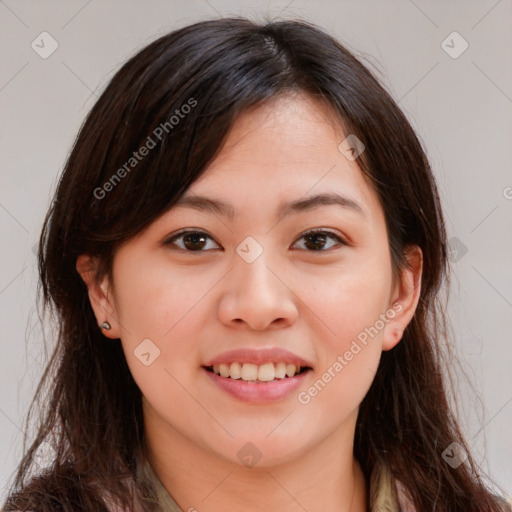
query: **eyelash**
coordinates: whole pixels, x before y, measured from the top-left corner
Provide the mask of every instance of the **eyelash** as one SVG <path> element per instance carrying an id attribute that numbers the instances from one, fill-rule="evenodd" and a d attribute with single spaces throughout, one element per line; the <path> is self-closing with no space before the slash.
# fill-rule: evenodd
<path id="1" fill-rule="evenodd" d="M 345 246 L 349 245 L 340 236 L 333 232 L 322 229 L 313 229 L 303 233 L 298 240 L 304 237 L 319 234 L 323 234 L 336 239 L 340 246 Z M 208 233 L 202 231 L 196 230 L 186 230 L 188 231 L 183 231 L 176 234 L 171 237 L 164 242 L 164 245 L 173 245 L 175 240 L 179 239 L 188 234 L 206 235 L 207 238 L 214 240 Z M 207 250 L 203 250 L 193 251 L 185 249 L 178 247 L 178 250 L 183 252 L 194 253 L 208 252 L 212 249 Z M 309 250 L 305 249 L 306 252 L 314 253 L 327 252 L 333 248 L 316 250 Z"/>

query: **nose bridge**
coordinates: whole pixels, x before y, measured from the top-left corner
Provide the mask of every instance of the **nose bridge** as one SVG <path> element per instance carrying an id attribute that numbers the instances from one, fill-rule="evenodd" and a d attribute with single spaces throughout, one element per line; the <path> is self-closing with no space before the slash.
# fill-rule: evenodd
<path id="1" fill-rule="evenodd" d="M 229 283 L 224 293 L 221 308 L 221 319 L 225 322 L 237 322 L 244 321 L 253 328 L 263 329 L 276 320 L 283 322 L 283 319 L 289 322 L 296 316 L 296 310 L 291 292 L 285 284 L 286 280 L 279 277 L 278 265 L 271 249 L 249 237 L 237 247 L 233 263 L 233 269 L 229 274 Z"/>
<path id="2" fill-rule="evenodd" d="M 265 248 L 262 241 L 258 242 L 254 237 L 248 237 L 236 248 L 234 276 L 236 282 L 240 283 L 241 289 L 249 290 L 253 293 L 264 292 L 271 292 L 270 288 L 279 287 L 276 276 L 270 269 L 275 266 L 275 259 L 272 254 L 272 250 L 267 243 Z M 277 292 L 274 288 L 273 293 Z"/>

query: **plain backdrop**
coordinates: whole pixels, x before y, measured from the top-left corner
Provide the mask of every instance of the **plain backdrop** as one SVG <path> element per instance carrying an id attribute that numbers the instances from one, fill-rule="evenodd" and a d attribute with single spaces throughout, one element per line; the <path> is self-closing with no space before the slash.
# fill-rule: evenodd
<path id="1" fill-rule="evenodd" d="M 260 21 L 264 17 L 301 18 L 318 24 L 341 41 L 375 71 L 411 121 L 427 151 L 440 187 L 450 241 L 453 282 L 447 315 L 451 319 L 456 347 L 472 386 L 462 379 L 458 386 L 462 401 L 460 419 L 477 461 L 508 494 L 512 494 L 512 338 L 512 170 L 512 4 L 511 0 L 453 1 L 250 1 L 238 3 L 226 0 L 124 1 L 116 0 L 48 1 L 0 0 L 0 135 L 1 167 L 0 212 L 1 247 L 0 284 L 1 327 L 0 416 L 0 486 L 3 491 L 21 455 L 23 419 L 43 368 L 42 336 L 35 308 L 36 266 L 34 247 L 59 174 L 84 117 L 117 68 L 139 49 L 170 30 L 201 20 L 228 15 L 244 15 Z"/>

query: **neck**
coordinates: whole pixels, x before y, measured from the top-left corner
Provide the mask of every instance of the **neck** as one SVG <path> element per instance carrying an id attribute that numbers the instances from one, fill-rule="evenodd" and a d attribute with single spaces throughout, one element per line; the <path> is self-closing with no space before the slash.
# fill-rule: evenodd
<path id="1" fill-rule="evenodd" d="M 318 445 L 290 461 L 275 465 L 247 467 L 203 449 L 166 425 L 166 429 L 154 428 L 154 422 L 149 422 L 146 429 L 147 457 L 158 478 L 183 511 L 217 512 L 223 510 L 243 510 L 247 512 L 259 512 L 269 510 L 279 510 L 283 512 L 303 512 L 307 510 L 321 510 L 327 512 L 366 512 L 367 508 L 367 494 L 365 478 L 359 464 L 353 456 L 353 440 L 353 434 L 347 433 L 347 429 L 335 433 Z"/>

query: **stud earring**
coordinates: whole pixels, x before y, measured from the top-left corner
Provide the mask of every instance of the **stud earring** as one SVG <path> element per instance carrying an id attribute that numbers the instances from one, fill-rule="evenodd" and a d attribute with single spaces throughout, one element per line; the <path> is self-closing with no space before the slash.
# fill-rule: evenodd
<path id="1" fill-rule="evenodd" d="M 109 322 L 106 321 L 102 323 L 100 327 L 105 330 L 107 330 L 107 331 L 111 329 L 111 326 Z"/>

